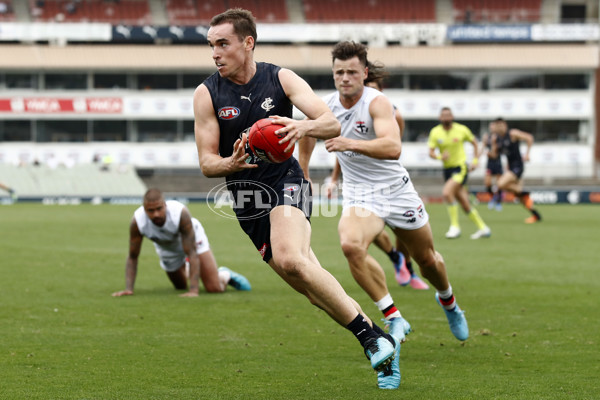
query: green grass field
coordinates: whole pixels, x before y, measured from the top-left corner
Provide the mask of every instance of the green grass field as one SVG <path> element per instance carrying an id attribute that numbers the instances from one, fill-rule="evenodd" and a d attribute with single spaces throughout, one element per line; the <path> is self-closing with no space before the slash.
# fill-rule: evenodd
<path id="1" fill-rule="evenodd" d="M 479 206 L 480 213 L 493 230 L 493 238 L 473 241 L 467 237 L 475 229 L 465 216 L 461 216 L 463 236 L 453 242 L 442 237 L 448 225 L 444 206 L 428 205 L 438 251 L 444 255 L 457 298 L 469 321 L 471 338 L 463 344 L 453 338 L 432 291 L 418 291 L 396 285 L 390 263 L 381 252 L 371 249 L 389 273 L 388 282 L 393 298 L 414 329 L 401 351 L 402 384 L 398 391 L 377 390 L 375 375 L 353 335 L 335 323 L 283 283 L 258 256 L 236 222 L 214 216 L 205 204 L 190 204 L 191 212 L 203 222 L 218 262 L 244 273 L 253 283 L 253 291 L 206 295 L 193 299 L 180 298 L 160 268 L 150 241 L 144 242 L 134 297 L 114 298 L 109 294 L 124 287 L 124 266 L 128 242 L 128 225 L 135 206 L 42 206 L 34 203 L 0 207 L 0 244 L 2 284 L 0 291 L 0 399 L 517 399 L 597 399 L 600 395 L 599 227 L 600 209 L 596 206 L 539 206 L 546 220 L 533 226 L 521 223 L 527 215 L 521 207 L 509 204 L 501 213 Z M 318 257 L 373 319 L 379 321 L 380 313 L 352 279 L 339 247 L 336 218 L 313 218 L 313 247 Z"/>

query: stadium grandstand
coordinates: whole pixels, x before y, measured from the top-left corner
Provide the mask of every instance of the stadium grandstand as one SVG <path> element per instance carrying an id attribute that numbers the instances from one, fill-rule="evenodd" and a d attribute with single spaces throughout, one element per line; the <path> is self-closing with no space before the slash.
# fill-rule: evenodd
<path id="1" fill-rule="evenodd" d="M 599 2 L 585 0 L 305 0 L 0 0 L 0 53 L 11 56 L 0 57 L 0 181 L 16 188 L 21 200 L 78 196 L 85 199 L 140 196 L 147 185 L 158 186 L 168 193 L 201 196 L 216 183 L 201 176 L 194 141 L 192 102 L 193 89 L 215 71 L 205 37 L 211 17 L 231 7 L 251 9 L 258 21 L 257 59 L 293 69 L 321 95 L 333 91 L 330 50 L 335 42 L 348 39 L 368 43 L 370 58 L 384 63 L 389 74 L 385 81 L 385 92 L 407 120 L 401 161 L 410 171 L 421 193 L 439 194 L 439 163 L 428 158 L 425 140 L 443 105 L 451 107 L 457 119 L 481 137 L 490 121 L 502 116 L 513 126 L 532 133 L 536 141 L 526 173 L 527 182 L 537 190 L 540 202 L 556 202 L 560 191 L 586 190 L 599 193 L 600 151 L 600 51 Z M 319 146 L 310 163 L 318 180 L 327 175 L 335 158 Z M 482 181 L 482 167 L 473 174 L 474 186 Z M 64 185 L 65 179 L 82 183 Z M 9 199 L 0 191 L 0 201 Z"/>

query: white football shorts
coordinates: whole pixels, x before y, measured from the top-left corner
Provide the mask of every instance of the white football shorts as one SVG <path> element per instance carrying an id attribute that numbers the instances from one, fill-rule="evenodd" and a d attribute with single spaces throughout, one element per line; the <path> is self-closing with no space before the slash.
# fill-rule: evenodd
<path id="1" fill-rule="evenodd" d="M 160 251 L 157 247 L 157 252 L 159 255 L 161 268 L 168 272 L 173 272 L 179 269 L 181 266 L 185 264 L 187 255 L 182 251 L 176 254 L 172 252 L 168 252 Z M 202 225 L 196 218 L 192 218 L 193 230 L 194 228 L 196 243 L 197 243 L 196 250 L 198 255 L 202 254 L 210 250 L 210 247 L 208 239 Z"/>
<path id="2" fill-rule="evenodd" d="M 402 176 L 400 180 L 394 185 L 371 184 L 358 184 L 344 183 L 342 189 L 344 210 L 351 207 L 357 207 L 366 209 L 383 219 L 386 224 L 392 228 L 399 228 L 405 230 L 413 230 L 421 228 L 427 223 L 429 218 L 423 202 L 414 188 L 410 179 L 408 176 Z"/>

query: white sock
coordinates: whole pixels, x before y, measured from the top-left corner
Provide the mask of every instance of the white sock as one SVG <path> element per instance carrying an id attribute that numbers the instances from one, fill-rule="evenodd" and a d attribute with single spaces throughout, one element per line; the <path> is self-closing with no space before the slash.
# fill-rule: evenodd
<path id="1" fill-rule="evenodd" d="M 227 285 L 231 278 L 231 275 L 229 271 L 225 270 L 219 270 L 218 272 L 219 278 L 221 282 L 225 282 Z"/>
<path id="2" fill-rule="evenodd" d="M 456 306 L 456 301 L 453 295 L 452 289 L 451 285 L 447 290 L 443 291 L 438 291 L 438 294 L 440 298 L 440 301 L 445 309 L 450 311 L 454 309 Z M 446 303 L 443 299 L 451 299 L 451 303 Z"/>
<path id="3" fill-rule="evenodd" d="M 382 311 L 389 307 L 393 304 L 393 300 L 390 294 L 388 292 L 383 298 L 378 301 L 375 302 L 375 304 L 378 308 L 381 312 Z"/>
<path id="4" fill-rule="evenodd" d="M 453 294 L 452 287 L 450 284 L 447 290 L 441 291 L 437 291 L 440 298 L 446 299 L 450 298 Z"/>
<path id="5" fill-rule="evenodd" d="M 393 300 L 390 294 L 388 292 L 383 298 L 376 302 L 375 303 L 379 310 L 383 312 L 387 309 L 394 304 Z M 401 313 L 396 309 L 396 311 L 391 314 L 387 315 L 386 314 L 386 319 L 401 317 Z"/>

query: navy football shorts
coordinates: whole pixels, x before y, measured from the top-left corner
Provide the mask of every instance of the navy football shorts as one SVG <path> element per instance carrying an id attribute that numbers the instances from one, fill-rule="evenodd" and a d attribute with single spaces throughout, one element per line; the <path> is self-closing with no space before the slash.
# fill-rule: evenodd
<path id="1" fill-rule="evenodd" d="M 242 218 L 238 213 L 238 220 L 245 233 L 249 236 L 257 250 L 259 251 L 264 261 L 268 263 L 272 257 L 272 253 L 270 239 L 271 235 L 270 210 L 281 205 L 288 205 L 300 209 L 309 221 L 312 211 L 312 191 L 310 182 L 299 175 L 286 176 L 274 185 L 269 185 L 263 194 L 263 201 L 265 212 L 256 213 L 255 217 L 247 213 Z"/>
<path id="2" fill-rule="evenodd" d="M 503 170 L 502 163 L 500 158 L 492 159 L 493 158 L 488 158 L 486 169 L 486 174 L 494 176 L 495 175 L 501 175 L 503 174 Z"/>

